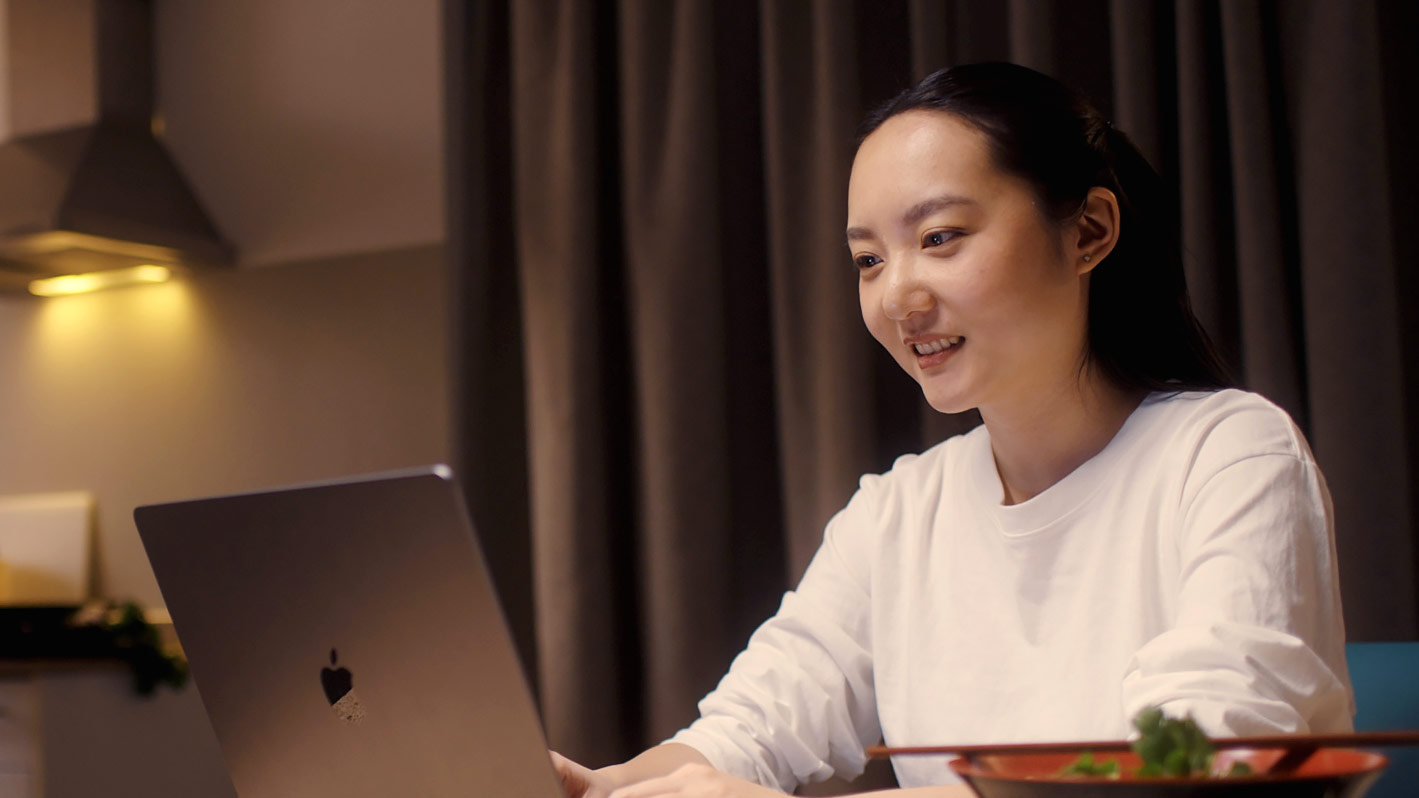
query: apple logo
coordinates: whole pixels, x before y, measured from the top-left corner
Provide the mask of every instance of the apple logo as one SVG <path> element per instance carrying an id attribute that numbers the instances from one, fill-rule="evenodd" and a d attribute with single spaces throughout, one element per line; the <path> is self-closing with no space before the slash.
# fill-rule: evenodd
<path id="1" fill-rule="evenodd" d="M 321 673 L 321 682 L 329 702 L 332 706 L 352 690 L 352 673 L 344 667 L 334 668 L 337 664 L 337 651 L 333 647 L 330 652 L 330 667 L 322 668 Z"/>
<path id="2" fill-rule="evenodd" d="M 330 652 L 330 667 L 322 668 L 320 676 L 323 689 L 330 704 L 341 719 L 352 722 L 363 720 L 365 712 L 354 691 L 352 673 L 346 668 L 337 666 L 337 651 L 333 647 Z"/>

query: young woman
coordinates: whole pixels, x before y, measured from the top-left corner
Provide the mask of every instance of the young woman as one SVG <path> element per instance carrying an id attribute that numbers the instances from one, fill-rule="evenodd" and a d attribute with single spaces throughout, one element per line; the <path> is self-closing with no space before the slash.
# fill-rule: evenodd
<path id="1" fill-rule="evenodd" d="M 804 783 L 861 772 L 864 747 L 882 738 L 890 745 L 1122 738 L 1145 705 L 1193 716 L 1210 735 L 1348 731 L 1353 708 L 1345 662 L 1329 496 L 1308 446 L 1288 415 L 1259 396 L 1232 389 L 1187 300 L 1174 216 L 1156 174 L 1129 141 L 1083 99 L 1042 74 L 1006 63 L 943 69 L 870 116 L 850 174 L 847 233 L 867 327 L 943 413 L 979 408 L 984 425 L 864 478 L 855 497 L 828 525 L 823 544 L 798 587 L 753 637 L 689 728 L 630 762 L 594 771 L 553 755 L 569 796 L 770 796 Z M 942 760 L 904 758 L 894 764 L 905 795 L 962 795 Z"/>

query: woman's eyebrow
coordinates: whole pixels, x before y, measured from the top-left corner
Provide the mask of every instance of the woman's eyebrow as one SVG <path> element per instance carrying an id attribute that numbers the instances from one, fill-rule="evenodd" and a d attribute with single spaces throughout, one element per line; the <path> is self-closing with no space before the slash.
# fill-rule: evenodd
<path id="1" fill-rule="evenodd" d="M 963 196 L 947 194 L 931 198 L 918 203 L 907 210 L 903 217 L 903 225 L 912 226 L 931 214 L 953 205 L 964 204 L 975 205 L 974 201 Z"/>
<path id="2" fill-rule="evenodd" d="M 910 227 L 918 223 L 924 218 L 947 207 L 954 205 L 976 205 L 975 201 L 963 196 L 947 194 L 924 200 L 910 207 L 903 215 L 902 220 L 903 226 Z M 863 227 L 849 227 L 846 231 L 846 237 L 849 242 L 873 238 L 874 235 L 870 229 Z"/>

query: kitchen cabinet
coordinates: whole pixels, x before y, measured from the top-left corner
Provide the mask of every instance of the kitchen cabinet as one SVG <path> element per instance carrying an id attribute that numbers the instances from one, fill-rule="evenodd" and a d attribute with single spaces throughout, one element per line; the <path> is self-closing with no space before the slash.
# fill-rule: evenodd
<path id="1" fill-rule="evenodd" d="M 163 686 L 151 697 L 135 695 L 127 667 L 115 662 L 41 663 L 0 660 L 0 796 L 7 798 L 147 798 L 154 796 L 183 796 L 187 798 L 236 798 L 195 686 L 190 683 L 178 692 Z"/>
<path id="2" fill-rule="evenodd" d="M 39 792 L 39 757 L 38 686 L 30 679 L 12 675 L 8 678 L 0 678 L 0 796 L 19 798 L 42 798 Z"/>

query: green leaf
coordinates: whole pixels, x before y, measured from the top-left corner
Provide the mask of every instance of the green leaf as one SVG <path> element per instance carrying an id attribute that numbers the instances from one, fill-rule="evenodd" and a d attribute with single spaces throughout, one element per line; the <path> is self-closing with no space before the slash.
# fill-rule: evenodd
<path id="1" fill-rule="evenodd" d="M 1229 777 L 1238 776 L 1247 776 L 1254 775 L 1254 771 L 1250 765 L 1245 762 L 1238 761 L 1233 763 L 1226 775 Z"/>
<path id="2" fill-rule="evenodd" d="M 1149 706 L 1140 711 L 1134 720 L 1134 725 L 1142 734 L 1147 735 L 1154 733 L 1162 724 L 1164 720 L 1164 714 L 1159 707 Z"/>
<path id="3" fill-rule="evenodd" d="M 1099 762 L 1095 761 L 1092 752 L 1086 751 L 1080 754 L 1077 759 L 1060 770 L 1058 775 L 1065 776 L 1071 776 L 1092 777 L 1101 776 L 1109 778 L 1118 778 L 1121 773 L 1121 767 L 1116 759 Z"/>
<path id="4" fill-rule="evenodd" d="M 1211 775 L 1215 748 L 1192 717 L 1168 718 L 1157 706 L 1143 708 L 1132 721 L 1141 735 L 1130 746 L 1143 763 L 1134 773 L 1140 777 L 1205 777 Z M 1085 751 L 1073 762 L 1061 769 L 1060 776 L 1099 776 L 1118 778 L 1122 770 L 1117 760 L 1096 761 L 1092 753 Z M 1226 775 L 1231 776 L 1252 775 L 1252 769 L 1244 762 L 1235 762 Z"/>
<path id="5" fill-rule="evenodd" d="M 1158 707 L 1147 707 L 1135 716 L 1134 723 L 1141 736 L 1131 745 L 1144 764 L 1138 774 L 1148 776 L 1186 776 L 1209 773 L 1214 752 L 1210 742 L 1190 716 L 1180 719 L 1167 718 Z"/>

